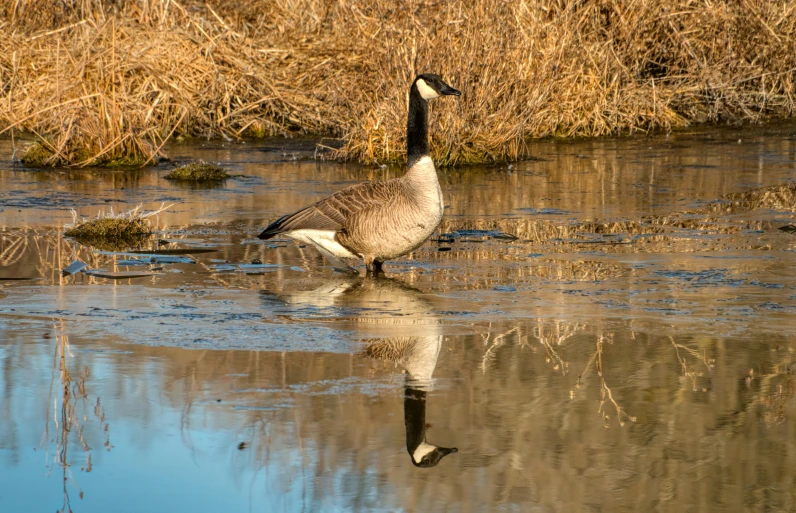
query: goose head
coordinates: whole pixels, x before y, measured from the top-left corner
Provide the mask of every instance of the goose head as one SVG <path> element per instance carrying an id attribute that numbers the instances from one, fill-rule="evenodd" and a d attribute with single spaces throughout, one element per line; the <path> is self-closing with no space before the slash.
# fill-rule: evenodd
<path id="1" fill-rule="evenodd" d="M 427 392 L 421 389 L 415 388 L 406 384 L 404 394 L 404 410 L 406 433 L 406 447 L 414 467 L 427 468 L 434 467 L 447 455 L 458 452 L 456 447 L 442 447 L 428 442 L 426 436 L 426 400 Z"/>
<path id="2" fill-rule="evenodd" d="M 417 76 L 413 84 L 413 89 L 416 89 L 422 99 L 427 101 L 440 96 L 447 95 L 461 96 L 461 92 L 453 88 L 444 82 L 439 75 L 429 73 L 425 73 Z"/>
<path id="3" fill-rule="evenodd" d="M 437 446 L 428 443 L 424 441 L 411 454 L 413 466 L 423 468 L 428 468 L 436 466 L 445 455 L 458 452 L 457 447 L 449 448 Z"/>

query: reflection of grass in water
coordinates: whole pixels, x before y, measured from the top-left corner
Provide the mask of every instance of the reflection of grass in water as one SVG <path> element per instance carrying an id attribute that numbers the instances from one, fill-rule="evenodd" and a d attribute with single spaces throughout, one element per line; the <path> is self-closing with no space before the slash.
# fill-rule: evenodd
<path id="1" fill-rule="evenodd" d="M 763 406 L 763 421 L 770 426 L 783 423 L 786 417 L 786 410 L 790 400 L 796 397 L 796 385 L 792 376 L 793 354 L 789 351 L 786 357 L 776 364 L 772 372 L 757 375 L 752 368 L 745 380 L 746 387 L 751 388 L 758 382 L 757 391 L 754 395 L 755 399 L 751 404 L 759 404 Z"/>
<path id="2" fill-rule="evenodd" d="M 74 240 L 62 237 L 61 233 L 45 228 L 27 228 L 0 231 L 0 269 L 4 278 L 44 278 L 49 285 L 63 285 L 74 280 L 74 276 L 63 276 L 61 271 L 76 259 L 87 264 L 90 269 L 97 269 L 109 266 L 113 270 L 117 270 L 118 260 L 126 258 L 117 255 L 101 254 L 89 247 L 78 243 Z M 144 244 L 138 247 L 144 250 L 155 250 L 160 248 L 156 239 L 150 237 L 143 240 Z M 99 278 L 86 276 L 83 280 L 87 279 L 90 284 Z"/>
<path id="3" fill-rule="evenodd" d="M 794 397 L 796 390 L 792 375 L 786 374 L 783 382 L 778 383 L 774 386 L 769 388 L 768 393 L 760 399 L 765 409 L 763 416 L 764 421 L 770 426 L 774 424 L 782 424 L 785 420 L 785 411 L 789 400 Z M 773 374 L 777 377 L 781 377 L 783 374 Z"/>
<path id="4" fill-rule="evenodd" d="M 83 498 L 83 491 L 78 486 L 71 469 L 69 454 L 70 443 L 77 444 L 83 450 L 84 464 L 79 470 L 87 472 L 92 472 L 92 450 L 84 436 L 85 416 L 79 415 L 77 411 L 78 404 L 83 406 L 83 410 L 87 409 L 89 399 L 86 388 L 86 380 L 91 376 L 88 367 L 79 368 L 74 378 L 69 368 L 69 358 L 72 358 L 68 337 L 62 333 L 57 333 L 55 337 L 56 342 L 52 370 L 52 375 L 42 444 L 49 446 L 51 419 L 56 432 L 53 440 L 56 445 L 56 453 L 50 473 L 57 467 L 61 469 L 63 488 L 63 505 L 59 512 L 72 512 L 68 486 L 71 481 L 73 487 L 78 487 L 80 498 Z M 99 396 L 92 410 L 100 424 L 105 437 L 104 446 L 110 451 L 109 427 Z M 58 407 L 59 396 L 62 402 Z M 59 377 L 56 383 L 56 371 Z M 49 407 L 52 403 L 52 413 Z M 79 423 L 84 419 L 84 424 Z"/>
<path id="5" fill-rule="evenodd" d="M 615 408 L 617 420 L 620 426 L 624 426 L 625 419 L 635 423 L 636 418 L 627 414 L 617 402 L 613 396 L 612 390 L 608 387 L 603 370 L 603 347 L 606 342 L 610 344 L 613 343 L 613 334 L 609 334 L 604 336 L 599 336 L 596 343 L 596 350 L 583 373 L 578 378 L 578 382 L 586 375 L 592 363 L 600 379 L 600 405 L 598 411 L 601 414 L 607 428 L 611 417 L 605 409 L 606 401 L 610 402 Z"/>
<path id="6" fill-rule="evenodd" d="M 489 333 L 482 335 L 484 350 L 480 367 L 483 373 L 487 373 L 496 355 L 498 349 L 512 343 L 524 348 L 531 347 L 531 354 L 541 354 L 537 349 L 540 344 L 544 351 L 545 362 L 554 373 L 566 376 L 571 368 L 567 357 L 565 342 L 585 329 L 586 325 L 560 320 L 539 319 L 531 326 L 518 325 L 502 333 Z M 620 426 L 624 426 L 627 421 L 636 422 L 636 417 L 625 410 L 620 399 L 616 397 L 606 372 L 607 346 L 613 345 L 614 337 L 613 331 L 596 335 L 595 347 L 576 379 L 574 386 L 570 393 L 570 398 L 575 399 L 577 393 L 585 387 L 589 379 L 596 375 L 599 387 L 599 405 L 597 411 L 607 427 L 614 417 Z M 709 358 L 705 350 L 700 351 L 685 344 L 675 342 L 674 337 L 669 337 L 682 373 L 694 392 L 706 392 L 708 387 L 701 382 L 706 378 L 702 367 L 711 373 L 715 365 L 715 360 Z M 779 387 L 769 387 L 776 391 L 770 395 L 770 402 L 775 403 L 780 409 L 790 385 L 785 384 Z"/>
<path id="7" fill-rule="evenodd" d="M 0 241 L 0 265 L 5 267 L 13 265 L 20 261 L 28 247 L 29 238 L 24 235 L 13 233 L 6 233 L 4 232 Z"/>
<path id="8" fill-rule="evenodd" d="M 503 333 L 493 336 L 491 332 L 482 336 L 486 349 L 482 358 L 481 367 L 482 372 L 486 372 L 489 362 L 493 360 L 496 350 L 506 344 L 510 339 L 510 335 L 515 335 L 521 347 L 529 347 L 529 339 L 534 338 L 541 344 L 545 351 L 546 361 L 555 372 L 566 375 L 569 369 L 569 363 L 562 358 L 556 348 L 578 332 L 586 327 L 579 323 L 568 323 L 561 321 L 546 322 L 540 319 L 533 328 L 530 334 L 524 333 L 528 329 L 521 326 L 517 326 Z"/>
<path id="9" fill-rule="evenodd" d="M 688 378 L 692 384 L 692 390 L 695 392 L 700 391 L 704 392 L 708 390 L 703 386 L 699 385 L 698 380 L 703 376 L 703 372 L 695 370 L 693 366 L 689 366 L 686 355 L 681 355 L 680 350 L 682 349 L 685 353 L 690 355 L 700 364 L 704 365 L 708 371 L 712 370 L 715 363 L 715 359 L 709 359 L 704 351 L 701 353 L 685 345 L 676 343 L 673 337 L 669 336 L 669 339 L 675 351 L 676 356 L 681 366 L 682 375 Z"/>
<path id="10" fill-rule="evenodd" d="M 528 376 L 528 366 L 516 365 L 521 357 L 544 362 L 547 355 L 532 336 L 540 332 L 572 370 L 580 371 L 596 348 L 597 336 L 585 334 L 600 325 L 576 329 L 575 323 L 544 320 L 537 325 L 525 324 L 509 334 L 515 326 L 492 330 L 495 336 L 503 332 L 505 345 L 517 344 L 498 364 L 508 364 L 488 371 L 494 381 L 478 380 L 481 353 L 472 355 L 474 344 L 452 343 L 441 373 L 464 370 L 463 383 L 443 388 L 450 406 L 437 409 L 438 418 L 449 418 L 457 430 L 473 421 L 473 451 L 491 450 L 495 439 L 504 440 L 524 466 L 522 476 L 534 475 L 536 479 L 572 476 L 573 464 L 566 459 L 581 444 L 594 449 L 591 469 L 613 480 L 621 478 L 628 469 L 635 469 L 632 459 L 641 453 L 644 469 L 667 462 L 679 470 L 697 461 L 714 469 L 703 453 L 689 453 L 689 458 L 672 462 L 670 452 L 672 427 L 692 429 L 696 437 L 675 440 L 715 443 L 731 438 L 735 444 L 752 440 L 727 428 L 706 427 L 683 414 L 724 415 L 727 404 L 692 393 L 690 383 L 680 375 L 676 354 L 665 335 L 639 340 L 639 346 L 655 346 L 657 359 L 644 360 L 662 367 L 641 365 L 628 350 L 636 346 L 618 331 L 613 345 L 603 345 L 604 377 L 615 401 L 632 415 L 638 415 L 641 426 L 625 426 L 632 431 L 620 430 L 608 396 L 604 404 L 611 413 L 609 437 L 605 437 L 597 411 L 600 397 L 598 376 L 593 372 L 585 378 L 589 396 L 575 405 L 561 399 L 575 375 L 571 372 L 562 378 L 549 364 L 539 365 L 549 372 Z M 316 480 L 316 473 L 325 471 L 317 461 L 331 461 L 340 468 L 370 469 L 389 462 L 398 449 L 395 429 L 402 419 L 387 415 L 395 410 L 396 396 L 381 402 L 356 394 L 325 395 L 321 399 L 292 384 L 342 379 L 354 374 L 365 380 L 374 376 L 343 355 L 282 353 L 270 354 L 260 351 L 187 351 L 183 349 L 139 347 L 137 362 L 155 359 L 171 362 L 153 375 L 164 399 L 174 405 L 195 404 L 183 411 L 196 425 L 184 421 L 186 444 L 195 430 L 212 425 L 229 433 L 224 451 L 243 490 L 249 485 L 253 493 L 280 486 L 306 486 L 317 495 L 334 493 L 334 480 Z M 667 395 L 656 406 L 645 395 L 645 380 L 656 379 L 657 370 L 665 370 Z M 562 443 L 561 468 L 549 464 L 552 460 L 540 458 L 540 448 L 526 440 Z M 430 493 L 431 487 L 412 488 L 411 474 L 390 471 L 385 477 L 393 487 Z M 727 383 L 731 390 L 737 383 L 737 354 L 721 362 L 730 372 L 710 378 Z M 516 480 L 495 481 L 483 494 L 493 497 L 516 490 Z M 600 458 L 622 452 L 627 458 L 611 464 Z M 263 410 L 229 410 L 235 404 L 263 406 Z M 557 346 L 553 333 L 576 332 Z M 702 364 L 680 347 L 681 354 L 697 369 Z M 701 354 L 702 349 L 675 336 L 675 341 Z M 465 487 L 479 482 L 472 472 L 464 478 Z M 650 482 L 655 487 L 671 475 L 669 471 Z M 616 495 L 626 500 L 633 494 L 625 488 Z M 719 462 L 723 464 L 738 460 L 721 454 Z M 521 343 L 538 348 L 534 356 L 528 348 L 520 350 Z M 479 440 L 474 431 L 481 428 L 488 436 Z M 761 462 L 766 462 L 771 452 L 760 452 Z M 378 490 L 364 491 L 380 497 L 386 493 Z M 535 403 L 529 384 L 540 394 Z M 551 489 L 565 492 L 572 489 L 558 485 Z M 134 375 L 152 371 L 140 366 Z M 651 438 L 637 439 L 642 433 L 650 433 Z M 671 400 L 671 392 L 678 392 L 678 399 Z M 599 488 L 587 488 L 590 492 L 601 493 Z M 350 447 L 367 448 L 353 452 Z M 346 474 L 352 480 L 359 474 Z"/>
<path id="11" fill-rule="evenodd" d="M 454 232 L 458 230 L 496 230 L 510 234 L 521 239 L 511 244 L 550 244 L 544 248 L 546 253 L 566 253 L 585 248 L 610 252 L 677 252 L 723 250 L 723 245 L 694 235 L 705 234 L 730 235 L 769 228 L 765 220 L 735 218 L 727 219 L 722 216 L 736 216 L 762 209 L 792 212 L 796 211 L 796 183 L 787 183 L 726 195 L 702 208 L 616 221 L 584 220 L 572 223 L 530 217 L 467 219 L 448 217 L 442 220 L 440 233 Z M 625 267 L 586 262 L 558 264 L 551 269 L 546 266 L 536 266 L 530 271 L 539 277 L 554 277 L 557 273 L 564 279 L 589 280 L 617 276 Z M 491 251 L 468 249 L 466 253 L 475 259 L 492 259 Z M 434 252 L 435 258 L 450 259 L 451 253 L 444 255 Z"/>
<path id="12" fill-rule="evenodd" d="M 93 268 L 101 266 L 100 256 L 93 252 L 45 229 L 26 229 L 22 230 L 11 230 L 3 233 L 0 237 L 0 266 L 7 267 L 23 264 L 20 277 L 29 277 L 30 272 L 27 268 L 34 270 L 36 275 L 49 279 L 51 283 L 58 284 L 62 283 L 64 278 L 60 271 L 76 259 L 86 262 Z"/>
<path id="13" fill-rule="evenodd" d="M 566 375 L 570 366 L 568 361 L 564 359 L 560 347 L 567 340 L 577 333 L 583 330 L 585 326 L 579 323 L 569 323 L 560 320 L 550 321 L 539 319 L 530 331 L 526 327 L 516 326 L 507 331 L 493 337 L 491 332 L 482 337 L 486 348 L 482 359 L 481 368 L 482 372 L 486 373 L 490 362 L 494 359 L 495 351 L 513 339 L 522 347 L 530 347 L 529 340 L 534 339 L 545 349 L 545 361 L 554 372 Z M 607 427 L 610 420 L 610 416 L 605 409 L 606 403 L 610 403 L 615 408 L 617 420 L 622 427 L 627 419 L 634 423 L 637 418 L 628 414 L 613 397 L 612 391 L 605 379 L 603 368 L 603 348 L 605 343 L 612 343 L 613 334 L 597 337 L 596 349 L 582 372 L 578 375 L 575 386 L 576 390 L 582 388 L 584 380 L 592 369 L 596 371 L 600 381 L 600 405 L 598 410 Z M 570 398 L 575 398 L 575 389 L 570 392 Z"/>

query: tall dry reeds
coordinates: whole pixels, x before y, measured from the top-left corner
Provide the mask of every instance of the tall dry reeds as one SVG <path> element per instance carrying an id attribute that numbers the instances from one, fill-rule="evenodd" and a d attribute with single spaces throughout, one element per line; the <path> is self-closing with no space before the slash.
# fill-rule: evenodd
<path id="1" fill-rule="evenodd" d="M 370 162 L 398 161 L 403 157 L 407 86 L 417 72 L 435 71 L 465 93 L 458 102 L 440 102 L 433 107 L 432 147 L 439 162 L 447 164 L 521 158 L 527 154 L 526 138 L 549 136 L 589 136 L 657 128 L 668 129 L 702 121 L 753 121 L 793 115 L 796 72 L 796 1 L 656 0 L 629 3 L 615 0 L 423 1 L 396 4 L 371 0 L 242 0 L 237 2 L 152 0 L 130 2 L 13 0 L 0 11 L 0 129 L 24 129 L 41 136 L 53 164 L 82 164 L 126 158 L 138 163 L 153 159 L 167 140 L 176 135 L 256 136 L 301 133 L 330 134 L 344 139 L 335 157 Z"/>

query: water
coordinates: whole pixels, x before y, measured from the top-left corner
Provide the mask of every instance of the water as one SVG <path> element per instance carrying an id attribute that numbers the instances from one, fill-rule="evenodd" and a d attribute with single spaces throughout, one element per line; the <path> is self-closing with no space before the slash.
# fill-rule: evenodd
<path id="1" fill-rule="evenodd" d="M 796 221 L 796 124 L 741 130 L 708 130 L 646 138 L 534 143 L 535 160 L 512 165 L 441 172 L 447 215 L 434 239 L 406 258 L 388 263 L 386 279 L 336 275 L 315 250 L 284 239 L 262 243 L 255 236 L 271 220 L 354 182 L 394 176 L 402 171 L 316 162 L 306 141 L 234 144 L 211 142 L 173 145 L 167 152 L 178 162 L 194 159 L 225 163 L 236 177 L 215 188 L 181 187 L 160 178 L 168 171 L 28 170 L 12 166 L 10 140 L 0 144 L 0 511 L 462 511 L 732 511 L 796 509 L 796 408 L 793 358 L 796 347 L 796 235 L 778 229 Z M 111 207 L 122 212 L 141 203 L 146 210 L 172 204 L 154 220 L 160 230 L 142 256 L 84 248 L 60 235 L 72 208 L 86 217 Z M 150 276 L 115 280 L 79 273 L 63 277 L 60 271 L 77 259 L 105 272 L 157 270 Z M 434 446 L 459 450 L 440 457 Z"/>

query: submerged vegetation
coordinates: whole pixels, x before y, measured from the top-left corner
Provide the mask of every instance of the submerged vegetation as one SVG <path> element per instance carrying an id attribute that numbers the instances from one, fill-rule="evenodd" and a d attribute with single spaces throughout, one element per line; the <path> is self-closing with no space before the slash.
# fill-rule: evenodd
<path id="1" fill-rule="evenodd" d="M 221 167 L 203 162 L 198 163 L 192 163 L 175 169 L 163 177 L 167 180 L 189 182 L 215 182 L 223 180 L 229 177 L 228 173 Z"/>
<path id="2" fill-rule="evenodd" d="M 462 102 L 435 105 L 434 157 L 446 164 L 522 158 L 527 155 L 526 138 L 550 136 L 585 136 L 681 127 L 696 122 L 752 122 L 793 115 L 796 74 L 796 0 L 761 2 L 654 0 L 645 2 L 535 0 L 507 3 L 484 0 L 395 4 L 366 0 L 245 0 L 235 3 L 162 0 L 132 2 L 15 0 L 0 7 L 0 97 L 0 130 L 27 130 L 39 137 L 49 165 L 86 165 L 123 158 L 144 166 L 160 156 L 163 144 L 173 136 L 331 134 L 344 139 L 334 158 L 384 162 L 403 159 L 407 85 L 418 72 L 435 71 L 464 93 Z"/>

